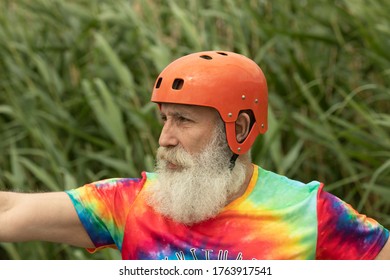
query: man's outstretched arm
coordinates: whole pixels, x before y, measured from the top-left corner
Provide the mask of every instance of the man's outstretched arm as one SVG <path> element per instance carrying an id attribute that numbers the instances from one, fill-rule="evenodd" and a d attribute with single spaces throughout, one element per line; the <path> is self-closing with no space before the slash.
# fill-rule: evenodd
<path id="1" fill-rule="evenodd" d="M 87 248 L 93 248 L 94 246 L 88 235 L 82 225 L 68 195 L 64 192 L 38 193 L 30 193 L 0 192 L 0 242 L 16 242 L 31 241 L 35 240 L 69 244 L 75 246 Z"/>
<path id="2" fill-rule="evenodd" d="M 390 237 L 387 241 L 387 242 L 384 247 L 383 247 L 381 251 L 376 258 L 378 260 L 390 260 Z"/>

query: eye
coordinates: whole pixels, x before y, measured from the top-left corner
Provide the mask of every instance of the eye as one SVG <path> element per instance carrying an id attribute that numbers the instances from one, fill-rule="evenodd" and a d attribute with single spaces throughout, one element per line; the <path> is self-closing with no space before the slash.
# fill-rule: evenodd
<path id="1" fill-rule="evenodd" d="M 182 116 L 179 116 L 178 119 L 178 121 L 182 122 L 186 122 L 191 121 L 187 118 Z"/>
<path id="2" fill-rule="evenodd" d="M 161 121 L 164 123 L 167 121 L 167 116 L 162 114 L 160 116 Z"/>

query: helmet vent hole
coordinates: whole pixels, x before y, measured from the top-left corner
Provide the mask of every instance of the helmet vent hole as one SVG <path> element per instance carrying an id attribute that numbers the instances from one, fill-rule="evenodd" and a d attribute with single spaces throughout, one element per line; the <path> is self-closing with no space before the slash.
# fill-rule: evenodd
<path id="1" fill-rule="evenodd" d="M 212 60 L 212 57 L 208 55 L 202 55 L 199 57 L 207 60 Z"/>
<path id="2" fill-rule="evenodd" d="M 156 89 L 160 88 L 160 86 L 162 82 L 162 77 L 160 77 L 157 82 L 155 88 L 158 88 Z"/>
<path id="3" fill-rule="evenodd" d="M 172 89 L 179 90 L 183 87 L 184 81 L 183 79 L 177 78 L 176 78 L 173 83 L 172 85 Z"/>
<path id="4" fill-rule="evenodd" d="M 218 54 L 223 56 L 227 56 L 229 55 L 223 52 L 217 52 Z"/>

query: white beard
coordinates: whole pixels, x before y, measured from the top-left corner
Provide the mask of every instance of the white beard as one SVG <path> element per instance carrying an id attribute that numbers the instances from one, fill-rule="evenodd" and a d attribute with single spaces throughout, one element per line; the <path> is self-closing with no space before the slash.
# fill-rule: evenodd
<path id="1" fill-rule="evenodd" d="M 157 161 L 156 172 L 158 175 L 156 184 L 151 185 L 146 191 L 146 200 L 148 204 L 161 214 L 172 219 L 177 222 L 189 225 L 209 219 L 218 215 L 227 204 L 231 196 L 237 193 L 244 182 L 246 173 L 245 164 L 238 159 L 233 170 L 229 170 L 229 162 L 232 154 L 227 144 L 223 126 L 218 126 L 215 132 L 212 140 L 201 153 L 194 155 L 187 153 L 183 148 L 178 146 L 173 148 L 159 147 L 157 154 Z M 179 170 L 173 170 L 166 167 L 170 162 L 180 167 Z"/>

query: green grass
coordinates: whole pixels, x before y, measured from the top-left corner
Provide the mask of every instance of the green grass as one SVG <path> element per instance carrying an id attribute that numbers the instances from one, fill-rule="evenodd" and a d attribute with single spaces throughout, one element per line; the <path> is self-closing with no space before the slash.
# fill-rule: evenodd
<path id="1" fill-rule="evenodd" d="M 0 3 L 0 189 L 23 191 L 59 191 L 108 177 L 137 177 L 142 170 L 152 170 L 161 125 L 156 117 L 156 106 L 148 101 L 157 74 L 173 59 L 194 51 L 217 49 L 239 52 L 252 58 L 259 64 L 267 76 L 270 96 L 270 127 L 268 132 L 257 140 L 253 149 L 253 161 L 264 167 L 302 181 L 319 180 L 327 184 L 325 189 L 341 197 L 362 212 L 377 219 L 386 227 L 390 227 L 390 46 L 390 3 L 384 0 L 372 1 L 256 1 L 211 0 L 205 1 L 100 1 L 94 0 L 52 1 L 6 0 Z M 0 245 L 0 259 L 119 259 L 117 251 L 107 250 L 91 256 L 83 250 L 57 244 L 31 242 Z"/>

